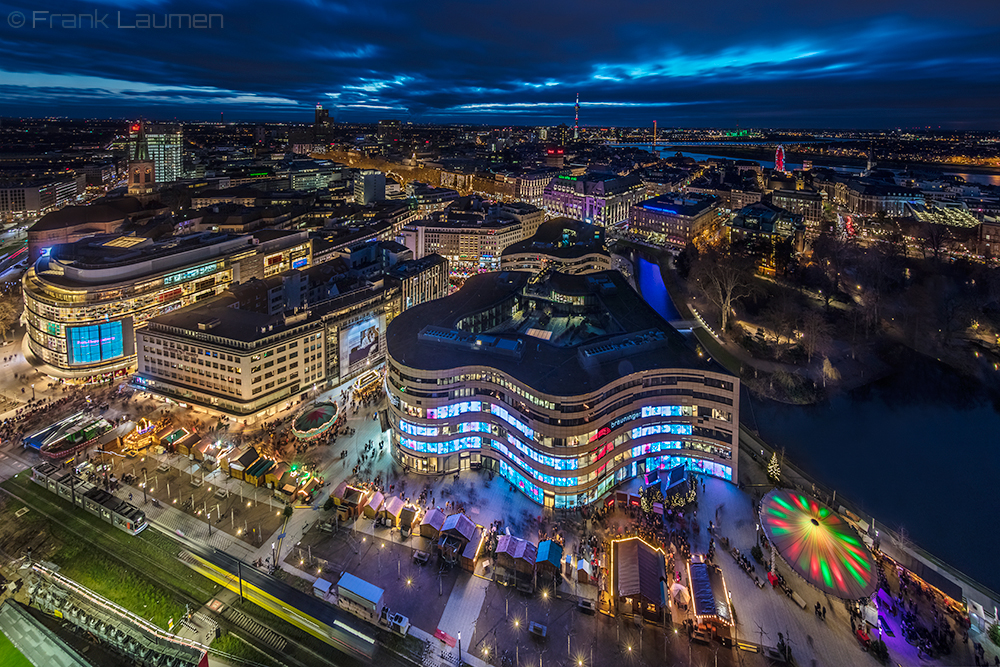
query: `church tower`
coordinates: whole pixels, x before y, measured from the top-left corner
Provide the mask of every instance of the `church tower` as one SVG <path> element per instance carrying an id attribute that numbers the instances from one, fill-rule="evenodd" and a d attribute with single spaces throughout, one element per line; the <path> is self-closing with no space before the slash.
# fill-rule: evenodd
<path id="1" fill-rule="evenodd" d="M 132 152 L 129 157 L 128 178 L 128 195 L 133 196 L 139 196 L 153 193 L 155 184 L 155 165 L 149 154 L 148 145 L 143 126 L 141 122 L 132 126 L 132 131 L 137 133 Z"/>

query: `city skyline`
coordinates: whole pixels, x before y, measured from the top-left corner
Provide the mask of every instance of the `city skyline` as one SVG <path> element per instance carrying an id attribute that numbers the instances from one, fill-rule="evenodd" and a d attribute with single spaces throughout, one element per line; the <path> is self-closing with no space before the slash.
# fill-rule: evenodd
<path id="1" fill-rule="evenodd" d="M 922 2 L 885 8 L 850 2 L 832 17 L 807 7 L 792 7 L 780 14 L 754 12 L 732 2 L 726 8 L 626 6 L 610 11 L 600 5 L 468 7 L 445 3 L 422 7 L 296 3 L 276 9 L 267 3 L 215 3 L 209 7 L 182 0 L 134 4 L 107 2 L 85 7 L 58 1 L 44 8 L 5 1 L 0 82 L 7 116 L 145 117 L 185 120 L 309 121 L 318 101 L 340 122 L 369 122 L 388 116 L 417 123 L 476 123 L 526 125 L 573 125 L 575 95 L 580 94 L 580 126 L 637 126 L 740 127 L 997 129 L 1000 61 L 993 46 L 1000 36 L 1000 9 L 956 2 L 943 17 L 937 4 Z M 207 28 L 139 29 L 144 14 L 155 25 L 188 14 L 214 17 Z"/>

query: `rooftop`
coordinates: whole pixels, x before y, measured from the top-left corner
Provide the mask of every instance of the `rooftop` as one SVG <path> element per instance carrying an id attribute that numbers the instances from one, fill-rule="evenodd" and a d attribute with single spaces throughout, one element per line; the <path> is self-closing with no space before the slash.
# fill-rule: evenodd
<path id="1" fill-rule="evenodd" d="M 540 225 L 532 237 L 511 245 L 503 250 L 502 256 L 536 252 L 550 256 L 566 259 L 593 253 L 607 254 L 604 243 L 603 230 L 597 226 L 567 217 L 559 217 L 550 220 Z"/>
<path id="2" fill-rule="evenodd" d="M 488 273 L 471 276 L 457 293 L 406 310 L 393 320 L 387 331 L 387 351 L 396 362 L 418 370 L 441 371 L 464 366 L 487 366 L 499 370 L 543 393 L 556 396 L 578 395 L 598 389 L 629 373 L 662 368 L 699 368 L 725 373 L 721 368 L 699 359 L 683 337 L 656 313 L 616 270 L 578 276 L 556 273 L 534 283 L 529 272 Z M 486 331 L 472 331 L 477 315 L 490 311 L 511 314 Z"/>
<path id="3" fill-rule="evenodd" d="M 695 216 L 716 206 L 718 201 L 715 196 L 709 196 L 689 194 L 685 195 L 677 193 L 668 193 L 640 202 L 637 206 L 652 212 L 681 216 Z"/>

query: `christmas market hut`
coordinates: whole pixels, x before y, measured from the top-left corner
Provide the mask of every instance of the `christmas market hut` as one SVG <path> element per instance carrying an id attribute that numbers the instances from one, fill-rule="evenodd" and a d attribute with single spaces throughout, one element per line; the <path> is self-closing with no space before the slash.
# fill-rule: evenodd
<path id="1" fill-rule="evenodd" d="M 380 515 L 390 527 L 398 527 L 401 514 L 405 505 L 404 501 L 398 495 L 394 495 L 386 499 L 381 510 Z"/>
<path id="2" fill-rule="evenodd" d="M 230 460 L 229 469 L 230 476 L 240 479 L 244 479 L 245 471 L 249 469 L 260 457 L 257 451 L 253 446 L 247 445 L 244 449 L 235 451 Z"/>
<path id="3" fill-rule="evenodd" d="M 244 480 L 249 484 L 256 486 L 260 486 L 264 483 L 265 477 L 268 471 L 275 467 L 275 461 L 265 458 L 259 458 L 244 474 Z"/>
<path id="4" fill-rule="evenodd" d="M 475 530 L 470 541 L 466 545 L 461 555 L 461 567 L 470 572 L 474 573 L 479 558 L 486 540 L 483 527 L 476 524 Z"/>
<path id="5" fill-rule="evenodd" d="M 553 540 L 546 540 L 539 543 L 538 547 L 536 563 L 536 571 L 539 577 L 547 578 L 557 585 L 561 580 L 560 569 L 563 551 L 563 547 L 557 542 Z"/>
<path id="6" fill-rule="evenodd" d="M 728 593 L 721 569 L 705 560 L 704 555 L 694 554 L 688 565 L 688 577 L 691 587 L 691 594 L 695 618 L 698 625 L 724 639 L 731 636 L 731 627 L 733 622 Z"/>
<path id="7" fill-rule="evenodd" d="M 366 517 L 373 520 L 377 515 L 383 504 L 385 497 L 380 491 L 374 491 L 363 506 L 363 512 Z"/>
<path id="8" fill-rule="evenodd" d="M 496 552 L 496 562 L 498 567 L 504 568 L 507 572 L 507 576 L 511 578 L 516 582 L 519 589 L 533 590 L 535 567 L 538 547 L 524 539 L 505 534 L 499 537 Z"/>
<path id="9" fill-rule="evenodd" d="M 398 522 L 398 526 L 403 537 L 408 537 L 413 529 L 413 525 L 419 510 L 414 506 L 406 504 L 401 511 Z"/>
<path id="10" fill-rule="evenodd" d="M 346 520 L 350 518 L 359 516 L 367 494 L 361 489 L 348 485 L 346 481 L 339 484 L 331 495 L 333 499 L 341 520 Z"/>
<path id="11" fill-rule="evenodd" d="M 441 510 L 434 508 L 425 512 L 420 524 L 420 532 L 421 536 L 434 540 L 438 539 L 445 520 L 445 515 Z"/>
<path id="12" fill-rule="evenodd" d="M 176 454 L 189 457 L 191 456 L 192 448 L 196 446 L 200 439 L 198 435 L 193 433 L 187 433 L 175 441 Z"/>
<path id="13" fill-rule="evenodd" d="M 440 552 L 445 561 L 451 563 L 456 563 L 475 533 L 476 524 L 463 513 L 457 513 L 447 516 L 442 526 L 437 544 Z"/>
<path id="14" fill-rule="evenodd" d="M 280 488 L 280 482 L 284 476 L 289 472 L 290 466 L 287 462 L 281 461 L 275 464 L 272 468 L 265 473 L 265 485 L 272 490 Z"/>
<path id="15" fill-rule="evenodd" d="M 611 565 L 612 571 L 612 600 L 620 612 L 628 615 L 639 616 L 654 622 L 663 621 L 663 615 L 668 599 L 665 558 L 662 550 L 653 547 L 639 537 L 612 541 Z"/>

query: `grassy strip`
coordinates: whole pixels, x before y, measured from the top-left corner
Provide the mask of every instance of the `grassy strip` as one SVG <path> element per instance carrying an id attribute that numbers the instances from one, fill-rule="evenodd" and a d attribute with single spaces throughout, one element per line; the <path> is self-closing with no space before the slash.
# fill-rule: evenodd
<path id="1" fill-rule="evenodd" d="M 54 552 L 44 557 L 59 565 L 63 574 L 95 592 L 164 628 L 171 617 L 177 623 L 184 612 L 184 605 L 168 588 L 173 588 L 197 603 L 209 600 L 219 588 L 176 560 L 180 547 L 168 538 L 148 529 L 137 536 L 132 536 L 96 518 L 30 481 L 26 473 L 22 473 L 0 485 L 31 505 L 32 510 L 19 519 L 12 516 L 16 503 L 9 503 L 3 514 L 4 521 L 24 522 L 50 534 L 59 544 Z"/>
<path id="2" fill-rule="evenodd" d="M 0 665 L 7 667 L 32 667 L 32 664 L 4 635 L 0 634 Z"/>
<path id="3" fill-rule="evenodd" d="M 225 658 L 232 658 L 238 661 L 252 663 L 269 667 L 284 667 L 283 663 L 278 662 L 265 653 L 252 646 L 242 639 L 232 634 L 225 634 L 211 642 L 211 648 L 225 654 Z"/>

